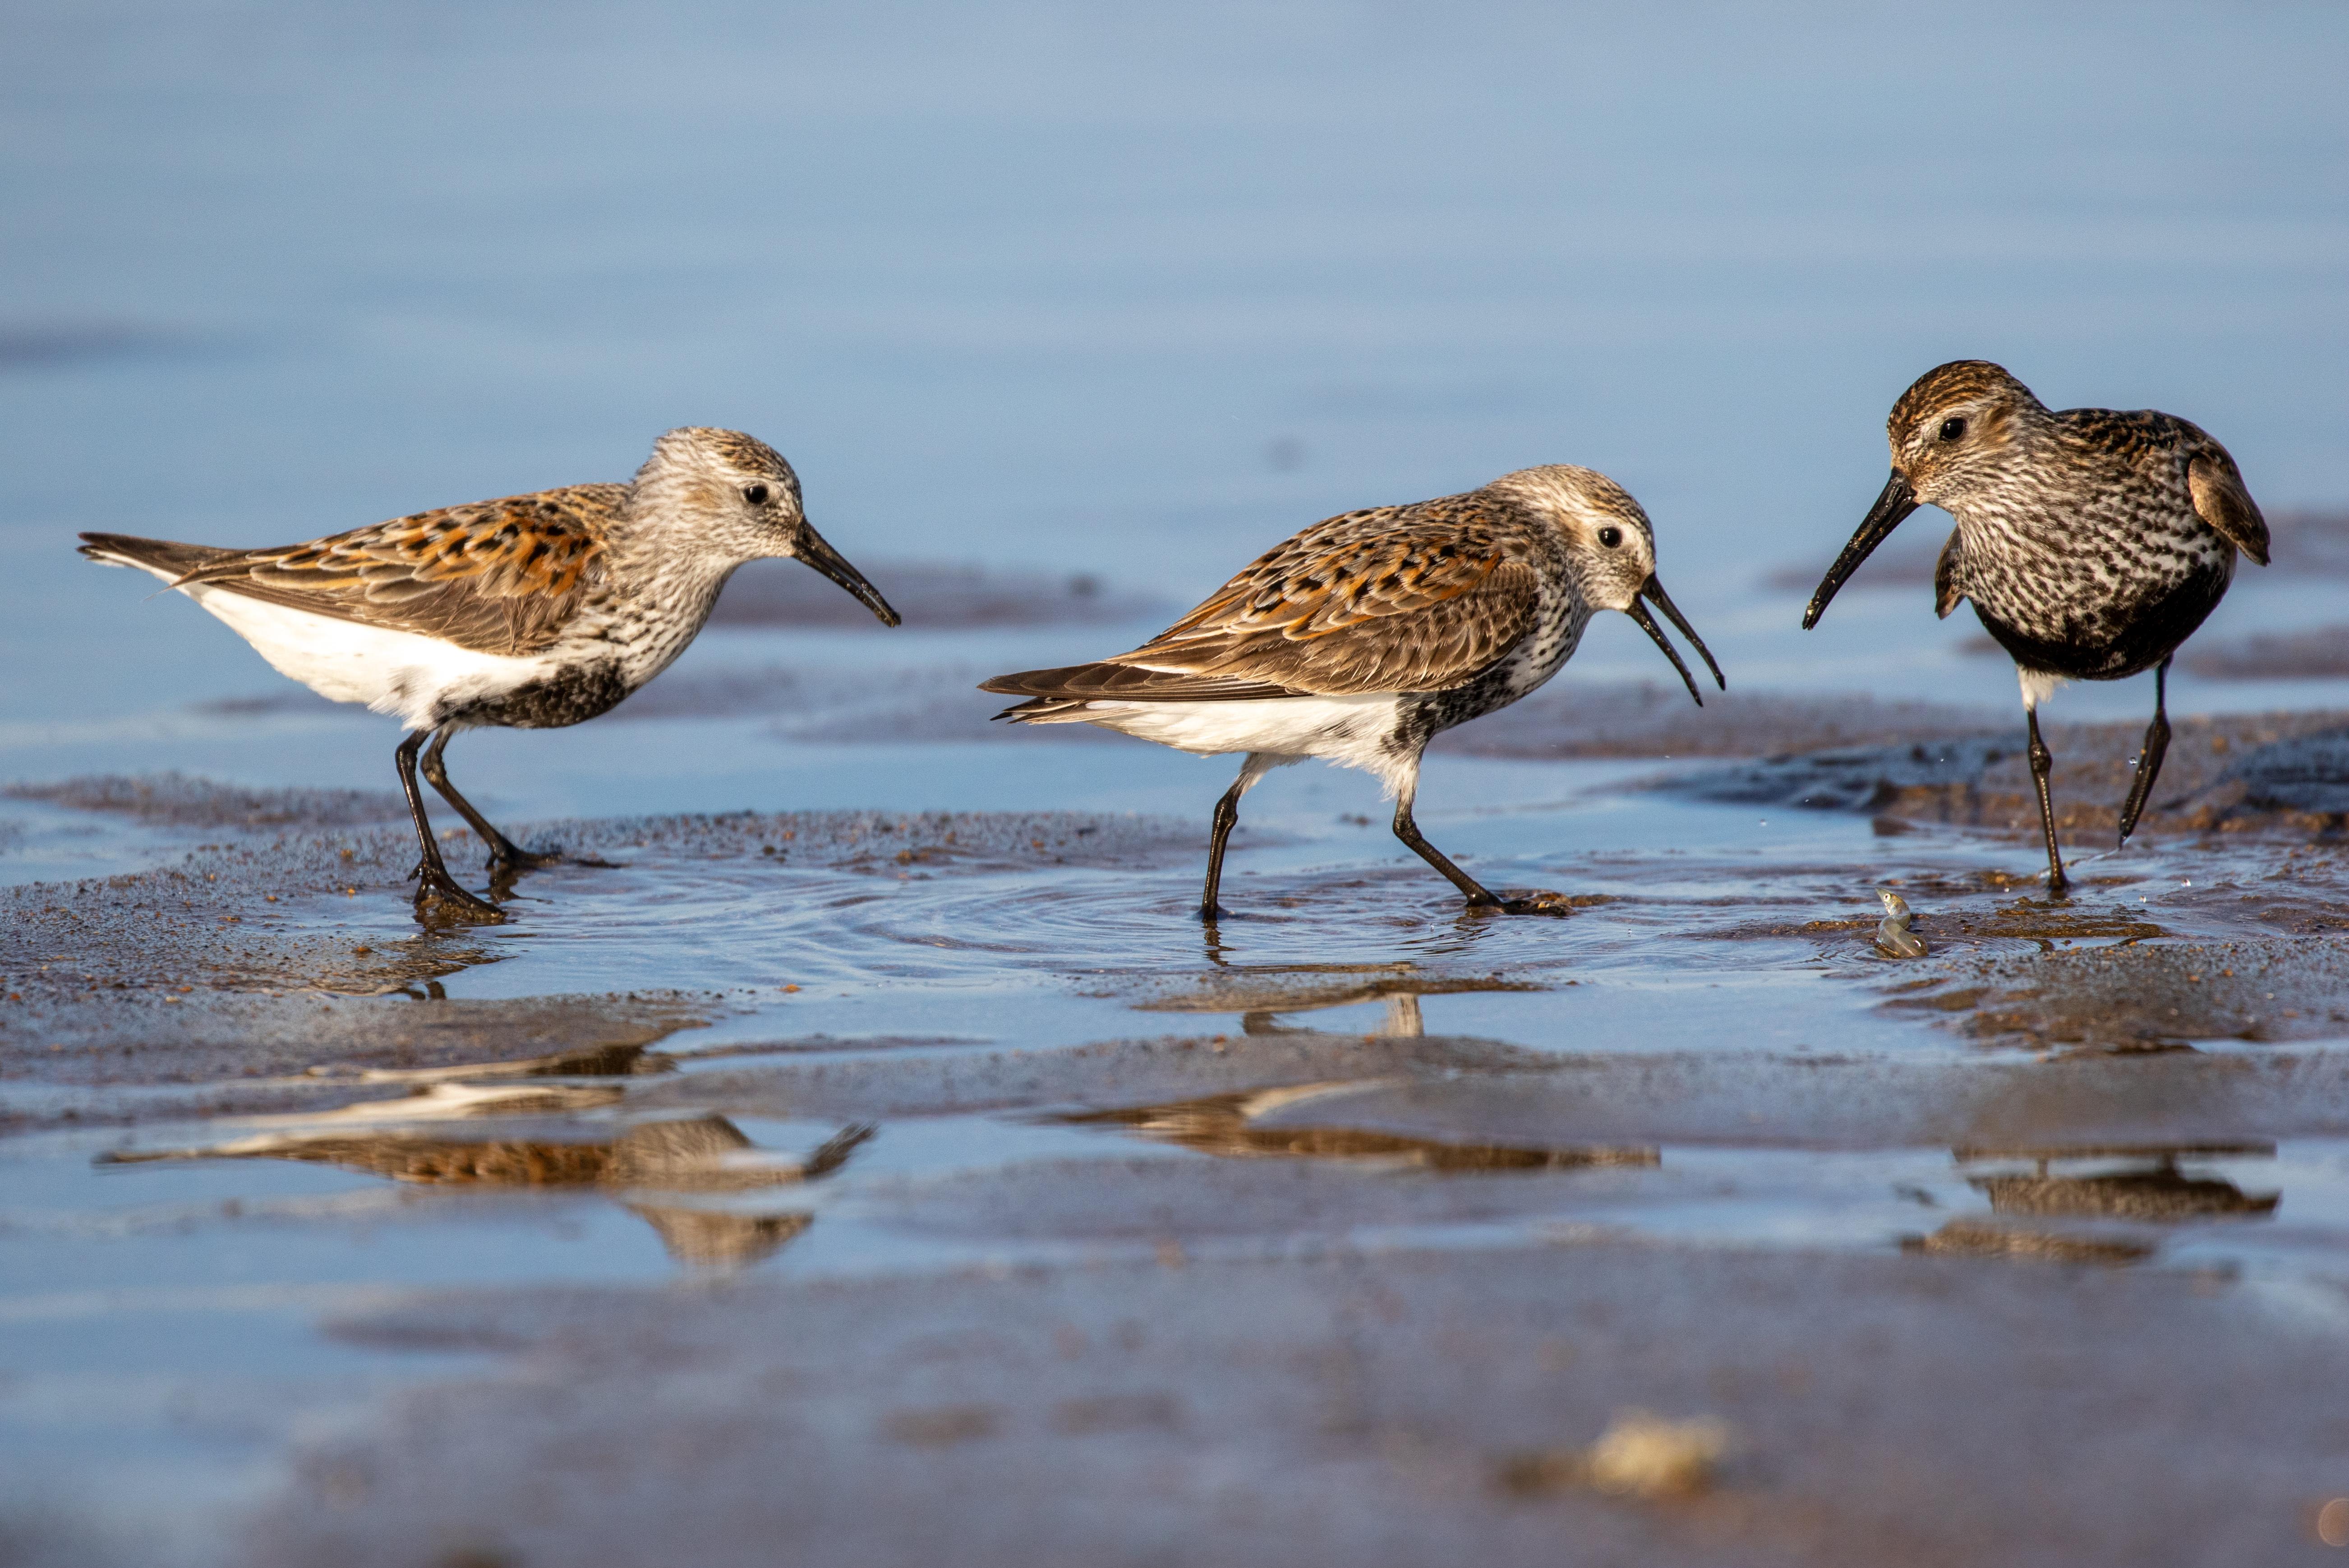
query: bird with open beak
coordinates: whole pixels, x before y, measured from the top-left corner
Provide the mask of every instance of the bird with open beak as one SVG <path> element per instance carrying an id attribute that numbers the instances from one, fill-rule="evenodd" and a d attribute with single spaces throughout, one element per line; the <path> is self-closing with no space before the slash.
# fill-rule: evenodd
<path id="1" fill-rule="evenodd" d="M 1633 498 L 1604 475 L 1582 467 L 1551 466 L 1517 470 L 1464 495 L 1347 513 L 1312 525 L 1262 556 L 1172 626 L 1137 649 L 1094 663 L 997 676 L 980 689 L 1028 698 L 997 717 L 1019 723 L 1089 723 L 1201 755 L 1245 753 L 1238 778 L 1216 805 L 1201 915 L 1216 920 L 1223 861 L 1242 796 L 1271 769 L 1317 757 L 1374 773 L 1395 801 L 1393 833 L 1462 892 L 1470 908 L 1516 913 L 1565 913 L 1569 906 L 1553 893 L 1500 897 L 1423 839 L 1413 816 L 1422 755 L 1434 735 L 1513 703 L 1545 684 L 1570 657 L 1597 612 L 1625 613 L 1663 650 L 1701 707 L 1697 684 L 1647 607 L 1653 603 L 1691 642 L 1724 690 L 1720 668 L 1658 581 L 1651 521 Z"/>
<path id="2" fill-rule="evenodd" d="M 476 727 L 561 727 L 601 716 L 659 674 L 695 639 L 733 572 L 756 558 L 795 557 L 840 585 L 890 627 L 900 619 L 876 589 L 809 524 L 796 472 L 772 447 L 736 430 L 686 427 L 663 434 L 631 482 L 582 484 L 421 512 L 296 545 L 245 551 L 106 533 L 83 533 L 82 555 L 157 575 L 231 626 L 278 670 L 327 697 L 398 716 L 409 729 L 395 756 L 419 843 L 418 913 L 446 921 L 499 922 L 503 912 L 455 882 L 444 862 L 418 787 L 419 768 L 487 845 L 493 886 L 553 857 L 516 847 L 454 789 L 441 758 L 451 735 Z"/>
<path id="3" fill-rule="evenodd" d="M 1893 469 L 1878 499 L 1821 583 L 1802 620 L 1807 631 L 1859 564 L 1921 503 L 1942 507 L 1957 522 L 1936 568 L 1936 613 L 1942 617 L 1969 601 L 1985 630 L 2014 659 L 2027 717 L 2028 753 L 2043 823 L 2051 894 L 2067 889 L 2050 794 L 2051 755 L 2040 735 L 2037 708 L 2065 680 L 2116 680 L 2156 670 L 2156 707 L 2118 820 L 2118 842 L 2127 844 L 2150 796 L 2171 733 L 2166 716 L 2166 674 L 2176 651 L 2219 603 L 2231 583 L 2238 553 L 2267 565 L 2270 532 L 2230 453 L 2196 425 L 2166 413 L 2081 408 L 2053 412 L 2000 366 L 1972 359 L 1942 365 L 1920 378 L 1898 400 L 1887 424 Z"/>

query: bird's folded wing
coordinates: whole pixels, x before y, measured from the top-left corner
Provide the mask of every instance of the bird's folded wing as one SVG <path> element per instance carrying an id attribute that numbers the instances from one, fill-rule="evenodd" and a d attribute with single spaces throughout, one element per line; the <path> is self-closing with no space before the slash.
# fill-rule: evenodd
<path id="1" fill-rule="evenodd" d="M 1946 619 L 1965 596 L 1959 580 L 1962 559 L 1961 538 L 1958 531 L 1953 530 L 1938 558 L 1934 575 L 1936 616 Z"/>
<path id="2" fill-rule="evenodd" d="M 2119 411 L 2081 408 L 2062 415 L 2079 438 L 2151 476 L 2174 477 L 2176 464 L 2184 458 L 2192 508 L 2204 523 L 2259 564 L 2269 563 L 2269 530 L 2229 452 L 2216 440 L 2192 422 L 2158 410 Z"/>
<path id="3" fill-rule="evenodd" d="M 2202 521 L 2261 566 L 2269 564 L 2270 535 L 2263 516 L 2252 500 L 2231 457 L 2220 444 L 2205 436 L 2189 461 L 2188 475 L 2192 504 Z"/>
<path id="4" fill-rule="evenodd" d="M 1526 562 L 1508 559 L 1493 532 L 1446 518 L 1427 519 L 1424 526 L 1365 530 L 1360 514 L 1316 526 L 1268 554 L 1159 636 L 1106 664 L 1148 673 L 1142 693 L 1247 684 L 1296 696 L 1444 690 L 1473 678 L 1506 655 L 1534 624 L 1538 592 L 1537 574 Z"/>
<path id="5" fill-rule="evenodd" d="M 626 487 L 613 484 L 579 486 L 419 513 L 301 545 L 234 553 L 189 571 L 174 585 L 207 584 L 323 615 L 439 637 L 475 651 L 511 655 L 538 651 L 554 641 L 587 591 L 600 579 L 607 523 L 625 499 Z"/>

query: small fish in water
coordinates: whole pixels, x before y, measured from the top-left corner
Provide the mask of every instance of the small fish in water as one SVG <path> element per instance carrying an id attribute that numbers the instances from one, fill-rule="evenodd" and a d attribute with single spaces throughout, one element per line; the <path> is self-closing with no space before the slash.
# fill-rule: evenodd
<path id="1" fill-rule="evenodd" d="M 1924 939 L 1909 929 L 1913 914 L 1900 894 L 1888 888 L 1878 890 L 1887 913 L 1877 930 L 1875 946 L 1889 956 L 1906 958 L 1922 957 L 1930 951 Z"/>

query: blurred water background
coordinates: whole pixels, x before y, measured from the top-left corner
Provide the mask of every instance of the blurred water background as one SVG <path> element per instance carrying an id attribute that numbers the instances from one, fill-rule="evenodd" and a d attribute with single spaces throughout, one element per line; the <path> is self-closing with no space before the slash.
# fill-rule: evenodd
<path id="1" fill-rule="evenodd" d="M 715 422 L 765 436 L 799 465 L 818 525 L 879 580 L 915 562 L 1095 579 L 1132 612 L 1119 625 L 713 631 L 672 676 L 795 671 L 811 701 L 875 666 L 961 679 L 1125 646 L 1290 530 L 1334 511 L 1458 490 L 1537 461 L 1588 463 L 1624 481 L 1658 521 L 1664 578 L 1744 689 L 1862 690 L 2013 707 L 2007 664 L 1964 653 L 1971 617 L 1934 623 L 1921 583 L 1847 596 L 1817 634 L 1794 630 L 1802 598 L 1880 485 L 1886 408 L 1923 368 L 1965 355 L 2002 360 L 2055 405 L 2162 406 L 2220 434 L 2271 512 L 2337 506 L 2349 363 L 2349 15 L 2334 5 L 1870 6 L 874 6 L 17 2 L 0 19 L 0 773 L 20 779 L 174 766 L 253 783 L 388 784 L 391 720 L 315 711 L 208 616 L 70 553 L 83 528 L 250 545 L 303 539 L 425 507 L 630 472 L 663 428 Z M 864 749 L 792 746 L 759 723 L 675 727 L 652 757 L 641 730 L 469 738 L 460 771 L 512 810 L 750 805 L 1194 804 L 1199 769 L 1159 752 L 1063 776 L 1029 747 L 956 748 L 954 766 L 877 767 Z M 2246 581 L 2203 636 L 2329 622 L 2339 592 L 2281 560 Z M 2343 701 L 2349 684 L 2178 681 L 2184 711 Z M 1563 680 L 1671 679 L 1642 637 L 1609 619 Z M 2142 713 L 2145 680 L 2063 698 L 2064 717 Z M 1930 557 L 1940 515 L 1925 512 L 1899 547 Z"/>

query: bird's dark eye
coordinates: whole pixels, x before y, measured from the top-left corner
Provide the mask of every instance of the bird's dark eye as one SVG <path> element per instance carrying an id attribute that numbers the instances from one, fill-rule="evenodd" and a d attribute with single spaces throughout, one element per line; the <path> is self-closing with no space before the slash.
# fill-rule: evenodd
<path id="1" fill-rule="evenodd" d="M 1597 538 L 1603 546 L 1611 549 L 1619 547 L 1622 541 L 1623 536 L 1619 528 L 1609 525 L 1601 528 L 1598 532 Z"/>
<path id="2" fill-rule="evenodd" d="M 1962 418 L 1951 418 L 1942 422 L 1939 432 L 1940 439 L 1946 442 L 1954 442 L 1962 438 L 1966 431 L 1968 422 Z"/>
<path id="3" fill-rule="evenodd" d="M 744 488 L 742 493 L 746 501 L 754 506 L 762 506 L 767 503 L 770 494 L 769 488 L 763 484 L 753 484 Z"/>

